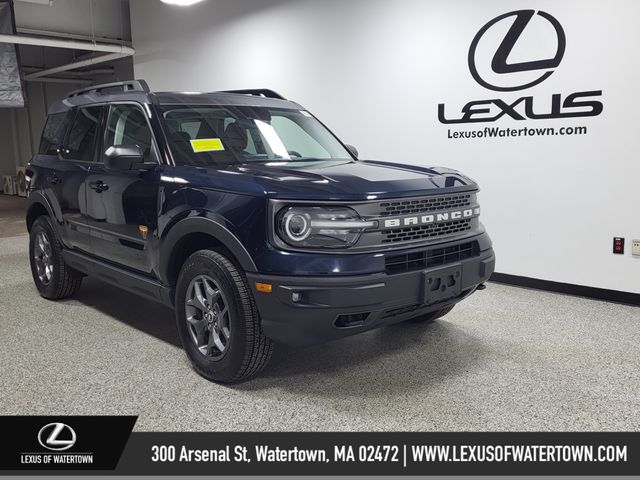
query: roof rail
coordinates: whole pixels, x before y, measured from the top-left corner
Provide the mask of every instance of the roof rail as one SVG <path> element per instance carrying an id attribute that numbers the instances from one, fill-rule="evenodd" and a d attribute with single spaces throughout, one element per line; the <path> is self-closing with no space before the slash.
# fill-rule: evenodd
<path id="1" fill-rule="evenodd" d="M 127 81 L 110 83 L 91 86 L 70 92 L 67 96 L 67 98 L 89 93 L 102 93 L 103 90 L 122 87 L 123 92 L 135 91 L 139 91 L 147 93 L 151 93 L 149 87 L 145 80 L 131 80 Z"/>
<path id="2" fill-rule="evenodd" d="M 242 94 L 258 96 L 286 100 L 286 98 L 274 91 L 270 89 L 244 89 L 240 90 L 234 90 L 222 91 L 218 93 L 225 93 Z"/>

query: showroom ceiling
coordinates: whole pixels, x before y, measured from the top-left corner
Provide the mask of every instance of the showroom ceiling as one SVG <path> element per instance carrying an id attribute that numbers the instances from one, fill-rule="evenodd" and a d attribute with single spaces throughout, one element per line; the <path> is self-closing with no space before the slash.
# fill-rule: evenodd
<path id="1" fill-rule="evenodd" d="M 0 4 L 4 7 L 3 17 L 7 30 L 0 31 L 0 48 L 3 53 L 0 65 L 0 86 L 3 96 L 0 100 L 0 107 L 22 106 L 24 101 L 19 69 L 25 82 L 92 83 L 114 74 L 114 61 L 129 57 L 135 52 L 130 45 L 129 0 L 18 0 L 14 2 L 14 21 L 11 20 L 10 2 L 0 0 Z M 14 35 L 5 36 L 1 33 Z"/>

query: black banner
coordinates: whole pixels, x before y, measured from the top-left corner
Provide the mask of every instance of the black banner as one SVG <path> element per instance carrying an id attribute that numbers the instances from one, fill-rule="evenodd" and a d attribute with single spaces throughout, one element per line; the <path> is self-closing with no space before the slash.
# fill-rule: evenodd
<path id="1" fill-rule="evenodd" d="M 123 473 L 225 475 L 461 475 L 636 475 L 640 473 L 640 433 L 399 433 L 344 433 L 134 433 L 122 458 L 118 470 Z"/>
<path id="2" fill-rule="evenodd" d="M 405 432 L 346 433 L 336 432 L 314 433 L 252 433 L 248 432 L 162 433 L 131 432 L 137 417 L 0 417 L 1 444 L 0 473 L 81 473 L 90 470 L 100 474 L 158 475 L 488 475 L 640 475 L 640 432 L 586 433 L 527 433 L 467 432 L 431 433 Z"/>

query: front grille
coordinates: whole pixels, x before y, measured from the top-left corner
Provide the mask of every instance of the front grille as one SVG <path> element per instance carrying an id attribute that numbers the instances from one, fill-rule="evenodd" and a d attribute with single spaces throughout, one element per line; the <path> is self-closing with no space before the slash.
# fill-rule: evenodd
<path id="1" fill-rule="evenodd" d="M 450 195 L 434 197 L 429 197 L 407 200 L 400 200 L 380 203 L 380 216 L 382 217 L 406 215 L 419 213 L 449 210 L 472 205 L 472 194 L 458 194 L 456 195 Z"/>
<path id="2" fill-rule="evenodd" d="M 472 229 L 471 219 L 463 219 L 449 222 L 419 226 L 407 227 L 384 231 L 383 234 L 382 243 L 384 244 L 413 241 L 418 240 L 445 236 L 467 231 Z"/>
<path id="3" fill-rule="evenodd" d="M 385 260 L 385 268 L 387 274 L 395 274 L 424 269 L 453 263 L 479 255 L 479 245 L 477 241 L 446 247 L 400 255 L 388 256 Z"/>

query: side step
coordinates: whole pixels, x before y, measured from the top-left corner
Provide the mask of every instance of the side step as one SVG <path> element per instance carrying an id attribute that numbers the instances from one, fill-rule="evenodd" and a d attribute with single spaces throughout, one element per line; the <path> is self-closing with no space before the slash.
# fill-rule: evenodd
<path id="1" fill-rule="evenodd" d="M 102 261 L 93 258 L 85 254 L 79 252 L 68 250 L 63 250 L 63 256 L 64 260 L 69 266 L 78 271 L 87 275 L 92 276 L 120 288 L 131 291 L 137 294 L 173 308 L 172 292 L 171 288 L 163 285 L 157 281 L 139 274 L 131 272 Z"/>

